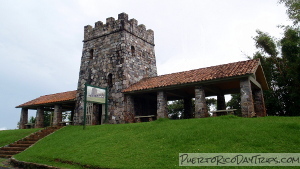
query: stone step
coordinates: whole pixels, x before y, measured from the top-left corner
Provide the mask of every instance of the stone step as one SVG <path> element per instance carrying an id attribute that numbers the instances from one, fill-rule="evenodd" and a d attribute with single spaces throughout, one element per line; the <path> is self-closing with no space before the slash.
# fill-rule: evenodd
<path id="1" fill-rule="evenodd" d="M 48 134 L 53 133 L 55 130 L 46 130 L 48 131 L 44 131 L 41 133 Z"/>
<path id="2" fill-rule="evenodd" d="M 28 147 L 2 147 L 0 150 L 9 151 L 23 151 Z"/>
<path id="3" fill-rule="evenodd" d="M 14 155 L 8 155 L 0 154 L 0 158 L 10 158 Z"/>
<path id="4" fill-rule="evenodd" d="M 17 141 L 17 144 L 33 144 L 37 141 Z"/>
<path id="5" fill-rule="evenodd" d="M 52 133 L 61 128 L 62 127 L 49 127 L 51 128 L 47 128 L 32 134 L 29 136 L 20 140 L 5 147 L 0 148 L 0 158 L 11 158 L 12 156 L 21 152 L 35 143 L 39 140 Z"/>
<path id="6" fill-rule="evenodd" d="M 42 138 L 46 136 L 48 134 L 46 133 L 38 133 L 40 134 L 35 134 L 29 137 L 33 137 L 34 138 L 35 137 Z"/>
<path id="7" fill-rule="evenodd" d="M 31 141 L 29 139 L 34 139 L 38 140 L 44 137 L 45 136 L 30 136 L 25 138 L 22 140 L 27 139 L 29 140 L 26 141 Z"/>
<path id="8" fill-rule="evenodd" d="M 17 144 L 14 143 L 9 145 L 11 147 L 26 147 L 26 148 L 32 145 L 33 144 Z"/>
<path id="9" fill-rule="evenodd" d="M 0 150 L 0 154 L 5 155 L 14 155 L 19 153 L 23 151 L 8 151 Z"/>
<path id="10" fill-rule="evenodd" d="M 41 131 L 41 134 L 48 134 L 53 132 L 55 131 Z"/>
<path id="11" fill-rule="evenodd" d="M 37 138 L 32 138 L 28 137 L 30 138 L 25 138 L 21 141 L 37 141 L 41 138 L 35 137 Z"/>

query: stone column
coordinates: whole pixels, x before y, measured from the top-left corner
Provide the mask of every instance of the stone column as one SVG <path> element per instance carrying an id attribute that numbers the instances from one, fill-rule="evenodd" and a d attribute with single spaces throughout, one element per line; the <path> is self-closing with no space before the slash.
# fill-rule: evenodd
<path id="1" fill-rule="evenodd" d="M 53 122 L 53 126 L 61 126 L 61 123 L 59 122 L 62 122 L 62 109 L 61 105 L 55 105 L 54 108 Z"/>
<path id="2" fill-rule="evenodd" d="M 207 117 L 209 116 L 206 102 L 205 97 L 205 92 L 203 86 L 195 86 L 195 118 L 200 118 Z"/>
<path id="3" fill-rule="evenodd" d="M 44 126 L 44 112 L 43 108 L 37 108 L 36 116 L 35 127 L 36 128 L 43 128 Z"/>
<path id="4" fill-rule="evenodd" d="M 74 123 L 74 119 L 73 121 L 74 115 L 74 110 L 72 110 L 71 113 L 71 123 L 73 126 Z"/>
<path id="5" fill-rule="evenodd" d="M 125 98 L 126 98 L 126 102 L 125 111 L 130 113 L 134 115 L 135 115 L 134 103 L 134 99 L 133 96 L 129 95 L 126 95 Z"/>
<path id="6" fill-rule="evenodd" d="M 184 111 L 183 118 L 188 119 L 188 118 L 192 118 L 193 117 L 193 113 L 191 112 L 193 112 L 192 107 L 192 99 L 190 98 L 185 98 L 184 101 Z"/>
<path id="7" fill-rule="evenodd" d="M 167 97 L 165 92 L 163 91 L 159 91 L 157 94 L 157 119 L 162 118 L 168 118 L 167 107 Z"/>
<path id="8" fill-rule="evenodd" d="M 84 105 L 83 96 L 84 98 L 83 94 L 81 95 L 77 93 L 78 96 L 76 98 L 76 105 L 74 111 L 73 119 L 71 120 L 73 120 L 73 124 L 76 125 L 83 125 L 84 115 Z"/>
<path id="9" fill-rule="evenodd" d="M 240 81 L 240 85 L 241 99 L 241 108 L 242 116 L 245 117 L 251 117 L 255 116 L 255 112 L 254 107 L 252 94 L 251 83 L 249 79 L 248 78 Z"/>
<path id="10" fill-rule="evenodd" d="M 125 123 L 131 123 L 135 122 L 135 117 L 134 117 L 135 115 L 134 100 L 133 96 L 129 95 L 125 95 L 125 99 L 126 103 L 125 107 L 124 118 Z"/>
<path id="11" fill-rule="evenodd" d="M 256 116 L 261 117 L 267 116 L 266 115 L 266 110 L 264 101 L 263 92 L 260 88 L 259 90 L 255 90 L 254 93 L 254 107 L 256 115 Z"/>
<path id="12" fill-rule="evenodd" d="M 20 120 L 19 125 L 19 129 L 26 129 L 26 125 L 24 125 L 28 123 L 28 109 L 26 108 L 22 108 L 21 111 Z"/>
<path id="13" fill-rule="evenodd" d="M 226 108 L 226 106 L 224 94 L 218 94 L 217 97 L 217 110 L 225 110 Z"/>

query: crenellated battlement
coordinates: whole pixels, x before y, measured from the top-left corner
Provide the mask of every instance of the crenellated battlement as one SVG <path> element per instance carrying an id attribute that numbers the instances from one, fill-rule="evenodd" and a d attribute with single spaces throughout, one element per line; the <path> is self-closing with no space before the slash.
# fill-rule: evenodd
<path id="1" fill-rule="evenodd" d="M 84 42 L 82 51 L 81 64 L 79 72 L 78 86 L 77 90 L 75 111 L 74 112 L 74 124 L 82 124 L 84 120 L 84 105 L 85 83 L 104 88 L 108 88 L 107 93 L 108 102 L 107 107 L 107 111 L 105 111 L 105 106 L 100 104 L 88 104 L 89 117 L 86 122 L 88 124 L 99 124 L 108 123 L 115 124 L 127 122 L 129 118 L 133 117 L 135 109 L 144 113 L 151 113 L 156 111 L 156 101 L 144 108 L 141 107 L 135 108 L 128 102 L 132 102 L 138 99 L 132 98 L 128 99 L 122 91 L 132 85 L 144 78 L 157 76 L 156 59 L 155 55 L 154 34 L 153 30 L 147 30 L 145 25 L 141 24 L 135 19 L 129 19 L 127 13 L 120 13 L 116 19 L 112 17 L 107 18 L 106 21 L 96 21 L 94 26 L 88 25 L 84 27 Z M 138 105 L 149 101 L 142 99 Z"/>
<path id="2" fill-rule="evenodd" d="M 110 17 L 106 19 L 106 23 L 104 24 L 100 21 L 96 22 L 94 28 L 90 25 L 85 26 L 84 29 L 84 42 L 87 41 L 103 36 L 113 33 L 125 30 L 126 31 L 144 40 L 145 41 L 154 45 L 154 34 L 153 30 L 149 29 L 147 31 L 146 26 L 142 24 L 138 25 L 138 21 L 136 19 L 132 19 L 128 20 L 128 14 L 124 13 L 120 13 L 118 16 L 118 20 L 114 20 L 116 19 L 112 17 Z"/>

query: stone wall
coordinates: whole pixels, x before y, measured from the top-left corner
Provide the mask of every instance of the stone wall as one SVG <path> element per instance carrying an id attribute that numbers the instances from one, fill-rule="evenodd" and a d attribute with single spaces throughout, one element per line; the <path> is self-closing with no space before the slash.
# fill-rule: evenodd
<path id="1" fill-rule="evenodd" d="M 208 115 L 209 117 L 208 110 L 205 98 L 205 91 L 203 87 L 204 86 L 195 86 L 195 117 L 198 118 L 208 117 Z"/>
<path id="2" fill-rule="evenodd" d="M 113 18 L 107 18 L 105 25 L 100 21 L 95 23 L 95 27 L 93 28 L 89 25 L 84 27 L 84 40 L 78 84 L 78 90 L 74 118 L 74 124 L 80 124 L 83 120 L 83 109 L 84 87 L 85 83 L 96 86 L 108 88 L 108 111 L 109 123 L 124 123 L 125 100 L 122 91 L 124 89 L 146 77 L 150 77 L 157 76 L 156 62 L 154 50 L 154 34 L 152 30 L 146 30 L 145 25 L 137 25 L 137 21 L 134 19 L 128 20 L 128 15 L 124 13 L 120 13 L 117 21 Z"/>
<path id="3" fill-rule="evenodd" d="M 242 116 L 245 117 L 251 117 L 255 116 L 255 112 L 254 107 L 252 93 L 252 89 L 250 80 L 247 77 L 246 79 L 242 79 L 240 82 L 241 98 L 241 106 Z"/>
<path id="4" fill-rule="evenodd" d="M 128 16 L 126 13 L 122 13 L 118 15 L 118 20 L 114 20 L 116 19 L 112 17 L 106 19 L 106 24 L 105 24 L 101 21 L 96 22 L 94 28 L 90 25 L 85 26 L 84 29 L 84 42 L 104 36 L 106 36 L 112 33 L 118 32 L 122 30 L 124 30 L 133 35 L 138 37 L 138 38 L 143 40 L 154 45 L 154 32 L 150 29 L 146 29 L 145 25 L 141 24 L 142 25 L 138 25 L 138 21 L 136 19 L 132 19 L 128 20 Z"/>
<path id="5" fill-rule="evenodd" d="M 160 91 L 158 92 L 157 93 L 157 116 L 158 120 L 160 118 L 168 118 L 167 109 L 167 96 L 165 91 Z"/>
<path id="6" fill-rule="evenodd" d="M 44 112 L 43 108 L 39 107 L 40 108 L 37 108 L 36 116 L 35 127 L 36 128 L 43 128 L 44 126 Z"/>
<path id="7" fill-rule="evenodd" d="M 21 112 L 20 119 L 19 129 L 26 129 L 26 125 L 28 122 L 28 109 L 26 108 L 22 108 Z"/>

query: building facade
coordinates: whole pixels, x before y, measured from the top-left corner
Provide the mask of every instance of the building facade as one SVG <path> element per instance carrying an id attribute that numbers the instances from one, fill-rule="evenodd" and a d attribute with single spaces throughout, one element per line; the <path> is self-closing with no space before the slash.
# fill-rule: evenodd
<path id="1" fill-rule="evenodd" d="M 85 86 L 86 84 L 107 89 L 107 113 L 103 104 L 87 103 L 86 108 L 86 124 L 88 125 L 129 123 L 143 121 L 149 121 L 160 118 L 168 118 L 167 107 L 168 101 L 177 100 L 184 100 L 184 107 L 183 118 L 201 118 L 210 116 L 206 103 L 205 98 L 209 96 L 217 96 L 217 109 L 223 112 L 226 108 L 224 94 L 241 93 L 241 112 L 243 117 L 261 117 L 266 116 L 266 112 L 262 90 L 269 90 L 260 61 L 260 60 L 250 60 L 225 64 L 181 72 L 158 76 L 157 73 L 154 45 L 154 32 L 143 25 L 139 25 L 137 20 L 133 19 L 128 19 L 127 13 L 120 13 L 117 20 L 111 17 L 106 19 L 106 24 L 100 21 L 96 22 L 94 27 L 89 25 L 84 27 L 84 34 L 83 47 L 79 72 L 78 85 L 77 90 L 42 96 L 18 106 L 16 108 L 22 108 L 19 128 L 26 128 L 32 124 L 28 124 L 28 110 L 31 109 L 37 110 L 35 125 L 36 128 L 44 127 L 44 111 L 51 111 L 53 115 L 52 125 L 62 125 L 66 123 L 62 119 L 62 112 L 67 111 L 71 112 L 71 123 L 75 125 L 82 125 L 84 122 L 84 104 Z M 195 107 L 191 106 L 194 99 Z"/>
<path id="2" fill-rule="evenodd" d="M 103 87 L 108 89 L 108 119 L 109 119 L 108 123 L 124 123 L 125 115 L 125 97 L 122 91 L 130 86 L 144 78 L 157 76 L 156 61 L 154 47 L 154 33 L 151 29 L 147 30 L 144 25 L 138 25 L 138 21 L 134 19 L 128 19 L 128 15 L 124 13 L 120 13 L 117 20 L 113 18 L 107 18 L 105 24 L 100 21 L 96 22 L 94 28 L 89 25 L 84 27 L 84 32 L 83 49 L 81 61 L 76 99 L 76 104 L 74 118 L 74 124 L 82 124 L 83 120 L 83 112 L 84 87 L 86 83 L 95 86 Z M 104 116 L 103 105 L 90 104 L 87 106 L 92 107 L 87 114 L 91 114 L 92 120 L 87 122 L 93 124 L 98 124 L 103 123 Z M 98 117 L 100 112 L 100 118 Z"/>

